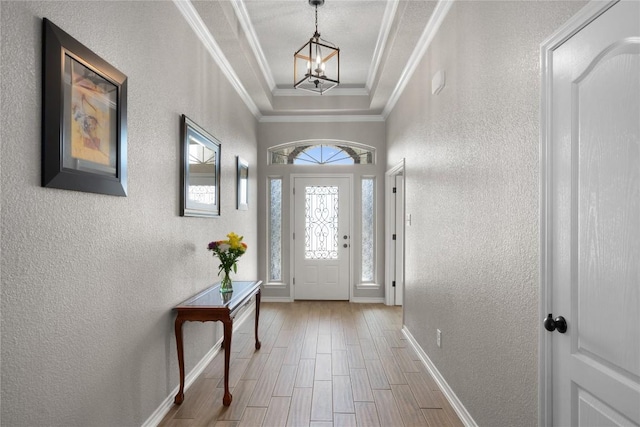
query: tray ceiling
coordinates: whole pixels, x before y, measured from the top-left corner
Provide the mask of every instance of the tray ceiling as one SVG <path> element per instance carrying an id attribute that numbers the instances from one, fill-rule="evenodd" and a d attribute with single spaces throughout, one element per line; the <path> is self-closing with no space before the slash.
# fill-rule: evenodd
<path id="1" fill-rule="evenodd" d="M 257 117 L 262 120 L 291 120 L 297 117 L 318 116 L 340 116 L 348 120 L 350 116 L 378 120 L 387 114 L 393 98 L 399 96 L 404 80 L 411 75 L 410 69 L 420 58 L 437 27 L 448 10 L 450 2 L 394 0 L 329 0 L 318 8 L 318 27 L 321 37 L 336 44 L 341 50 L 341 85 L 322 96 L 293 89 L 293 53 L 311 38 L 315 29 L 315 9 L 305 0 L 241 0 L 195 1 L 173 0 L 196 32 Z"/>

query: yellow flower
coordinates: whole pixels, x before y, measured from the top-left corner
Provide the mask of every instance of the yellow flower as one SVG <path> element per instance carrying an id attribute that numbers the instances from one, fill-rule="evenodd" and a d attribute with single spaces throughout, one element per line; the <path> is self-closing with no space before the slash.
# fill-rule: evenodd
<path id="1" fill-rule="evenodd" d="M 239 236 L 235 233 L 232 232 L 227 235 L 228 239 L 229 246 L 230 244 L 231 249 L 239 249 L 244 247 L 240 244 L 243 238 L 243 236 Z"/>

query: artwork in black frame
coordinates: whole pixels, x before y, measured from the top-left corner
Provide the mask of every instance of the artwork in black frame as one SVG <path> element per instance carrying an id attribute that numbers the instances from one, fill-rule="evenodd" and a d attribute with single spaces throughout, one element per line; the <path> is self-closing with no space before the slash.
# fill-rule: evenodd
<path id="1" fill-rule="evenodd" d="M 42 111 L 42 187 L 48 187 L 120 196 L 127 196 L 127 77 L 85 46 L 44 17 L 43 22 Z"/>
<path id="2" fill-rule="evenodd" d="M 220 142 L 205 130 L 183 114 L 181 120 L 181 151 L 182 155 L 181 164 L 181 194 L 180 215 L 196 217 L 216 217 L 220 215 L 220 169 L 221 149 Z"/>
<path id="3" fill-rule="evenodd" d="M 237 157 L 237 210 L 248 210 L 248 201 L 249 165 L 247 161 L 238 156 Z"/>

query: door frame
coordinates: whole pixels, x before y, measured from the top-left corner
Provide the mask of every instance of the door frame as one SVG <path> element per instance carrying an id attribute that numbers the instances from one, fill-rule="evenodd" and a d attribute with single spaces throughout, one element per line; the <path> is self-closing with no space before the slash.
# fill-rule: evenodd
<path id="1" fill-rule="evenodd" d="M 540 243 L 539 330 L 539 352 L 538 423 L 540 427 L 553 425 L 553 383 L 552 336 L 542 327 L 542 321 L 552 310 L 552 243 L 551 215 L 552 203 L 551 199 L 552 193 L 551 189 L 554 184 L 551 167 L 552 163 L 551 152 L 553 119 L 552 88 L 553 54 L 555 50 L 620 0 L 612 0 L 606 3 L 592 0 L 565 23 L 540 45 L 541 82 L 540 103 L 540 219 L 539 225 Z"/>
<path id="2" fill-rule="evenodd" d="M 404 174 L 398 174 L 394 176 L 396 192 L 395 193 L 395 232 L 396 236 L 394 248 L 395 248 L 395 278 L 396 286 L 394 289 L 394 306 L 404 306 L 404 300 L 405 248 L 404 242 L 405 240 L 405 231 L 406 215 L 405 213 Z"/>
<path id="3" fill-rule="evenodd" d="M 295 222 L 295 200 L 294 196 L 295 180 L 297 178 L 347 178 L 351 197 L 349 213 L 350 240 L 349 251 L 349 272 L 348 276 L 349 296 L 349 303 L 353 298 L 353 282 L 354 261 L 353 257 L 354 229 L 354 212 L 355 208 L 354 203 L 355 198 L 353 191 L 354 174 L 324 173 L 302 173 L 290 174 L 290 190 L 289 194 L 290 200 L 289 206 L 290 210 L 289 232 L 290 264 L 289 278 L 293 278 L 295 274 L 295 242 L 293 237 Z M 290 300 L 295 302 L 295 286 L 292 279 L 290 289 Z"/>
<path id="4" fill-rule="evenodd" d="M 385 174 L 385 305 L 395 305 L 395 293 L 393 290 L 392 283 L 394 276 L 392 273 L 392 267 L 395 262 L 395 248 L 390 237 L 395 229 L 395 203 L 392 203 L 393 198 L 393 188 L 395 185 L 395 176 L 400 175 L 404 175 L 403 186 L 406 186 L 405 165 L 404 157 L 400 162 L 390 169 Z M 403 234 L 402 242 L 404 242 L 404 226 L 401 231 Z M 404 251 L 404 244 L 401 249 Z M 405 194 L 404 190 L 401 194 Z M 404 204 L 404 200 L 401 202 Z"/>

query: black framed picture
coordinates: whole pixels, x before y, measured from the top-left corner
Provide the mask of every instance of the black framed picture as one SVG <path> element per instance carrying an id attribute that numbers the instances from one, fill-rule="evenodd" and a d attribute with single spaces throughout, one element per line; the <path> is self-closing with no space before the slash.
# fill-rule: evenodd
<path id="1" fill-rule="evenodd" d="M 248 187 L 249 169 L 249 165 L 247 161 L 238 156 L 237 157 L 237 210 L 248 210 Z"/>
<path id="2" fill-rule="evenodd" d="M 220 169 L 221 147 L 220 142 L 205 130 L 183 114 L 181 120 L 181 150 L 182 154 L 181 165 L 181 216 L 206 217 L 215 217 L 220 215 Z"/>
<path id="3" fill-rule="evenodd" d="M 127 77 L 85 46 L 44 17 L 43 22 L 43 69 L 42 150 L 42 186 L 120 196 L 127 196 Z"/>

